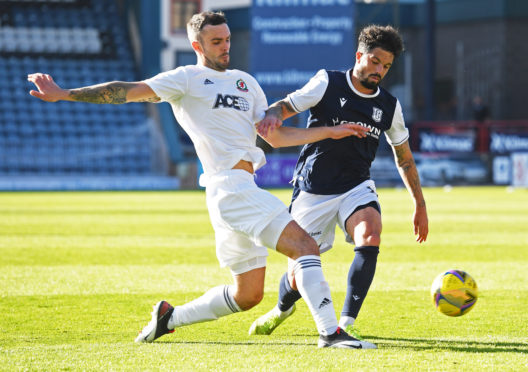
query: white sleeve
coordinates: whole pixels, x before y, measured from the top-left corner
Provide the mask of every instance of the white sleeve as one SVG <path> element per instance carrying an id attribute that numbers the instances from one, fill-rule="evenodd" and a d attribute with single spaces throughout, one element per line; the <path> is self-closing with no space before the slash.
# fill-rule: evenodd
<path id="1" fill-rule="evenodd" d="M 177 100 L 181 98 L 186 93 L 188 85 L 188 80 L 186 72 L 183 67 L 179 67 L 176 69 L 161 73 L 151 78 L 144 80 L 162 101 L 169 102 Z"/>
<path id="2" fill-rule="evenodd" d="M 255 83 L 255 92 L 256 90 L 253 117 L 253 122 L 256 123 L 260 121 L 264 118 L 266 110 L 268 109 L 268 105 L 267 100 L 265 94 L 259 84 L 254 79 Z"/>
<path id="3" fill-rule="evenodd" d="M 303 87 L 289 94 L 286 98 L 295 111 L 300 112 L 307 110 L 319 103 L 327 89 L 329 80 L 327 70 L 321 69 Z"/>
<path id="4" fill-rule="evenodd" d="M 391 127 L 385 132 L 386 137 L 389 144 L 393 146 L 397 146 L 402 144 L 409 139 L 409 132 L 405 125 L 402 110 L 402 108 L 400 103 L 398 99 L 395 110 Z"/>

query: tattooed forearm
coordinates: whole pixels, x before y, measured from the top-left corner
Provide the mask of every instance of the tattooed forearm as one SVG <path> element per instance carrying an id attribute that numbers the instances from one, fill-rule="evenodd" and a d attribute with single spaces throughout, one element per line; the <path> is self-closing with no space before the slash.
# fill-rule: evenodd
<path id="1" fill-rule="evenodd" d="M 283 101 L 278 101 L 280 102 L 276 102 L 269 107 L 266 111 L 266 116 L 273 116 L 279 118 L 281 121 L 283 117 L 282 112 L 282 106 L 281 102 Z"/>
<path id="2" fill-rule="evenodd" d="M 281 100 L 280 102 L 282 111 L 282 113 L 288 116 L 292 115 L 290 114 L 295 114 L 296 112 L 293 108 L 290 103 L 285 100 Z"/>
<path id="3" fill-rule="evenodd" d="M 296 112 L 287 101 L 283 100 L 273 103 L 266 111 L 266 116 L 272 116 L 276 117 L 281 120 L 285 119 L 284 118 L 284 117 L 288 117 L 296 113 Z"/>
<path id="4" fill-rule="evenodd" d="M 92 86 L 75 89 L 72 89 L 69 94 L 70 98 L 75 101 L 102 104 L 122 104 L 127 102 L 126 98 L 128 90 L 134 86 L 134 83 L 116 82 L 111 82 Z"/>
<path id="5" fill-rule="evenodd" d="M 414 159 L 407 142 L 403 145 L 394 147 L 394 153 L 399 172 L 407 188 L 415 200 L 417 206 L 425 206 L 425 201 L 422 192 L 419 176 Z"/>
<path id="6" fill-rule="evenodd" d="M 161 100 L 160 97 L 153 97 L 151 98 L 139 100 L 135 101 L 138 102 L 146 102 L 155 103 L 160 101 Z"/>

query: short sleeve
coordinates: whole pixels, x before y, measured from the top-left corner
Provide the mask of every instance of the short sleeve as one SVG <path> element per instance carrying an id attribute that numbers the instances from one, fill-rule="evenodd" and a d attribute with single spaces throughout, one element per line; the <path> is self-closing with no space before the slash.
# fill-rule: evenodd
<path id="1" fill-rule="evenodd" d="M 300 112 L 305 111 L 318 104 L 324 95 L 328 86 L 329 78 L 326 70 L 322 69 L 317 72 L 303 87 L 288 95 L 286 98 L 296 112 Z"/>
<path id="2" fill-rule="evenodd" d="M 254 107 L 253 116 L 253 122 L 256 123 L 260 121 L 264 118 L 266 110 L 268 109 L 268 105 L 266 96 L 259 84 L 255 81 L 255 90 L 256 90 Z"/>
<path id="3" fill-rule="evenodd" d="M 168 102 L 177 100 L 185 94 L 188 84 L 188 80 L 186 72 L 183 67 L 179 67 L 179 68 L 165 72 L 163 72 L 151 78 L 144 80 L 162 101 L 166 101 Z"/>
<path id="4" fill-rule="evenodd" d="M 409 139 L 409 132 L 405 125 L 402 110 L 401 103 L 397 100 L 396 106 L 391 127 L 385 133 L 388 143 L 393 146 L 397 146 L 402 144 Z"/>

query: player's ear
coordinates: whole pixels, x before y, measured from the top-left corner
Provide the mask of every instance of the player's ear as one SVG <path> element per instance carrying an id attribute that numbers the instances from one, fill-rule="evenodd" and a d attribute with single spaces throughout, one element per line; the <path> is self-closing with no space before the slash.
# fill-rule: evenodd
<path id="1" fill-rule="evenodd" d="M 362 52 L 358 51 L 356 53 L 356 60 L 358 63 L 361 58 L 363 54 Z"/>
<path id="2" fill-rule="evenodd" d="M 191 44 L 192 47 L 195 52 L 202 53 L 203 55 L 203 50 L 201 44 L 197 41 L 193 41 Z"/>

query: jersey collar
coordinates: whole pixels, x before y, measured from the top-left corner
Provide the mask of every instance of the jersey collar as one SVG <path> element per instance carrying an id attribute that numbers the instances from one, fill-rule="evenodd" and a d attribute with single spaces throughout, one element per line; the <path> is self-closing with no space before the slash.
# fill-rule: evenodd
<path id="1" fill-rule="evenodd" d="M 368 98 L 373 98 L 379 95 L 380 91 L 379 87 L 378 87 L 376 92 L 372 94 L 365 94 L 360 92 L 354 87 L 352 82 L 351 79 L 352 69 L 349 69 L 346 73 L 346 77 L 349 87 L 351 88 L 354 93 L 361 97 Z"/>

